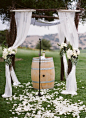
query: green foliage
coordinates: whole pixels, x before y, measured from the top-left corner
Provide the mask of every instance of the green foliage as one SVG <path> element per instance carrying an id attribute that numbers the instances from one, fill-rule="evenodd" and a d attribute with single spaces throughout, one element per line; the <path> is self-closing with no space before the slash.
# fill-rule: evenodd
<path id="1" fill-rule="evenodd" d="M 10 16 L 10 9 L 14 8 L 15 7 L 17 9 L 29 9 L 27 8 L 36 9 L 53 9 L 66 8 L 68 2 L 72 1 L 70 0 L 1 0 L 0 3 L 0 15 L 1 15 L 3 20 L 9 20 Z M 38 14 L 43 15 L 41 14 L 49 15 L 53 15 L 54 12 L 52 11 L 48 12 L 50 11 L 47 11 L 43 12 L 45 11 L 40 12 L 42 11 L 38 11 L 34 13 Z"/>
<path id="2" fill-rule="evenodd" d="M 7 59 L 5 59 L 5 63 L 8 65 L 12 65 L 12 58 L 9 54 L 7 57 Z"/>
<path id="3" fill-rule="evenodd" d="M 43 39 L 41 41 L 41 49 L 48 50 L 50 50 L 51 45 L 49 40 Z M 39 41 L 36 46 L 36 49 L 40 49 L 40 41 Z"/>
<path id="4" fill-rule="evenodd" d="M 67 45 L 67 51 L 68 49 L 73 50 L 73 48 L 71 44 L 69 42 Z"/>
<path id="5" fill-rule="evenodd" d="M 2 46 L 2 48 L 5 44 L 6 46 L 6 42 L 7 30 L 3 30 L 5 31 L 0 31 L 0 43 Z"/>
<path id="6" fill-rule="evenodd" d="M 85 9 L 86 9 L 86 0 L 81 0 L 81 7 Z"/>
<path id="7" fill-rule="evenodd" d="M 10 10 L 15 8 L 18 9 L 29 9 L 27 8 L 36 9 L 65 9 L 67 8 L 67 4 L 70 4 L 72 0 L 1 0 L 0 3 L 0 12 L 1 18 L 4 23 L 5 20 L 9 20 L 10 18 Z M 55 12 L 51 11 L 37 11 L 32 14 L 45 15 L 52 16 L 54 12 L 55 13 L 57 12 L 53 11 Z M 80 7 L 86 9 L 86 0 L 78 0 L 81 2 Z M 84 22 L 86 17 L 86 11 L 84 11 L 84 13 L 79 16 L 82 18 L 82 22 Z M 46 17 L 45 19 L 50 21 L 54 19 L 51 18 L 47 19 Z"/>

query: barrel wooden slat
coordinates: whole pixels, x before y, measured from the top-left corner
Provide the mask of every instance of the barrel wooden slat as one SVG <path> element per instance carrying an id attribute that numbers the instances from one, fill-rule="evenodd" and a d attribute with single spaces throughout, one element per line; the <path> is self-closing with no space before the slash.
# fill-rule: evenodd
<path id="1" fill-rule="evenodd" d="M 50 89 L 54 87 L 55 73 L 54 67 L 53 58 L 49 57 L 50 58 L 47 58 L 43 60 L 41 60 L 40 76 L 40 89 L 46 89 L 50 88 Z M 37 58 L 33 58 L 31 69 L 31 76 L 33 87 L 33 88 L 38 89 L 39 89 L 39 58 L 35 57 Z"/>

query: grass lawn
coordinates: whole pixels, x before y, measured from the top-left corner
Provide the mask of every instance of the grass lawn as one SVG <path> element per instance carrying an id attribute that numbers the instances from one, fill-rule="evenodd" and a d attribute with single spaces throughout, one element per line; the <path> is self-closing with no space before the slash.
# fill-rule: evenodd
<path id="1" fill-rule="evenodd" d="M 34 90 L 31 83 L 31 68 L 32 58 L 34 57 L 38 57 L 39 53 L 39 51 L 37 50 L 19 49 L 16 55 L 16 58 L 22 58 L 22 60 L 20 61 L 16 61 L 15 66 L 15 72 L 19 81 L 22 82 L 20 83 L 22 84 L 17 87 L 12 86 L 12 90 L 13 96 L 10 98 L 2 98 L 1 96 L 4 92 L 5 88 L 5 80 L 6 82 L 5 75 L 5 63 L 0 61 L 0 118 L 50 118 L 74 118 L 72 117 L 79 118 L 85 118 L 86 116 L 86 50 L 81 50 L 81 54 L 80 54 L 78 63 L 76 69 L 76 77 L 78 91 L 77 89 L 77 95 L 73 96 L 69 95 L 65 95 L 61 94 L 61 92 L 64 88 L 65 90 L 65 83 L 66 81 L 61 82 L 60 79 L 60 60 L 59 51 L 46 51 L 46 57 L 53 57 L 55 69 L 55 85 L 53 89 L 49 90 L 42 90 L 41 92 L 46 94 L 39 98 L 39 97 L 34 96 L 38 91 L 39 90 Z M 2 56 L 1 51 L 2 53 L 1 46 L 0 48 L 0 57 Z"/>

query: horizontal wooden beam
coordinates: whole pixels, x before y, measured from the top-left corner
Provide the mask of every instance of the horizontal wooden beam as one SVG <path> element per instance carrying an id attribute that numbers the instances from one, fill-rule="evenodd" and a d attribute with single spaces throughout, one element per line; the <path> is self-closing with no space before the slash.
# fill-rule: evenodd
<path id="1" fill-rule="evenodd" d="M 50 16 L 38 15 L 34 15 L 33 13 L 32 18 L 48 18 L 59 19 L 59 17 Z"/>
<path id="2" fill-rule="evenodd" d="M 37 11 L 57 11 L 59 9 L 34 9 Z"/>

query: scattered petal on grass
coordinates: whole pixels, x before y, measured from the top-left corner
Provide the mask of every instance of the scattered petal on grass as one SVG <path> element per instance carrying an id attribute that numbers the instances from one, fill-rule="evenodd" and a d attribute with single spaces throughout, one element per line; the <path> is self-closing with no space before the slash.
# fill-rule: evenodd
<path id="1" fill-rule="evenodd" d="M 82 88 L 84 88 L 83 86 Z"/>
<path id="2" fill-rule="evenodd" d="M 38 92 L 31 90 L 29 93 L 28 89 L 29 87 L 29 91 L 32 87 L 30 82 L 26 83 L 26 84 L 24 83 L 23 85 L 19 85 L 19 87 L 23 88 L 23 94 L 21 94 L 18 97 L 16 92 L 11 98 L 5 100 L 10 100 L 12 103 L 13 101 L 13 106 L 12 110 L 9 111 L 13 113 L 11 114 L 13 114 L 17 113 L 18 115 L 25 114 L 25 117 L 24 118 L 32 117 L 37 118 L 47 118 L 45 117 L 52 118 L 61 118 L 57 115 L 64 115 L 65 118 L 67 114 L 67 116 L 70 115 L 73 117 L 81 118 L 80 117 L 79 115 L 81 111 L 86 111 L 86 107 L 84 104 L 83 106 L 83 101 L 79 100 L 78 99 L 77 103 L 72 103 L 70 99 L 65 99 L 61 96 L 60 91 L 62 90 L 58 87 L 62 86 L 65 87 L 65 83 L 64 82 L 58 83 L 57 82 L 55 86 L 58 86 L 52 90 L 47 89 L 41 90 L 41 93 L 44 95 L 40 97 L 39 96 L 35 96 L 33 95 L 38 95 Z M 20 103 L 15 103 L 16 100 L 20 101 L 18 102 Z M 8 101 L 6 102 L 9 103 Z"/>

